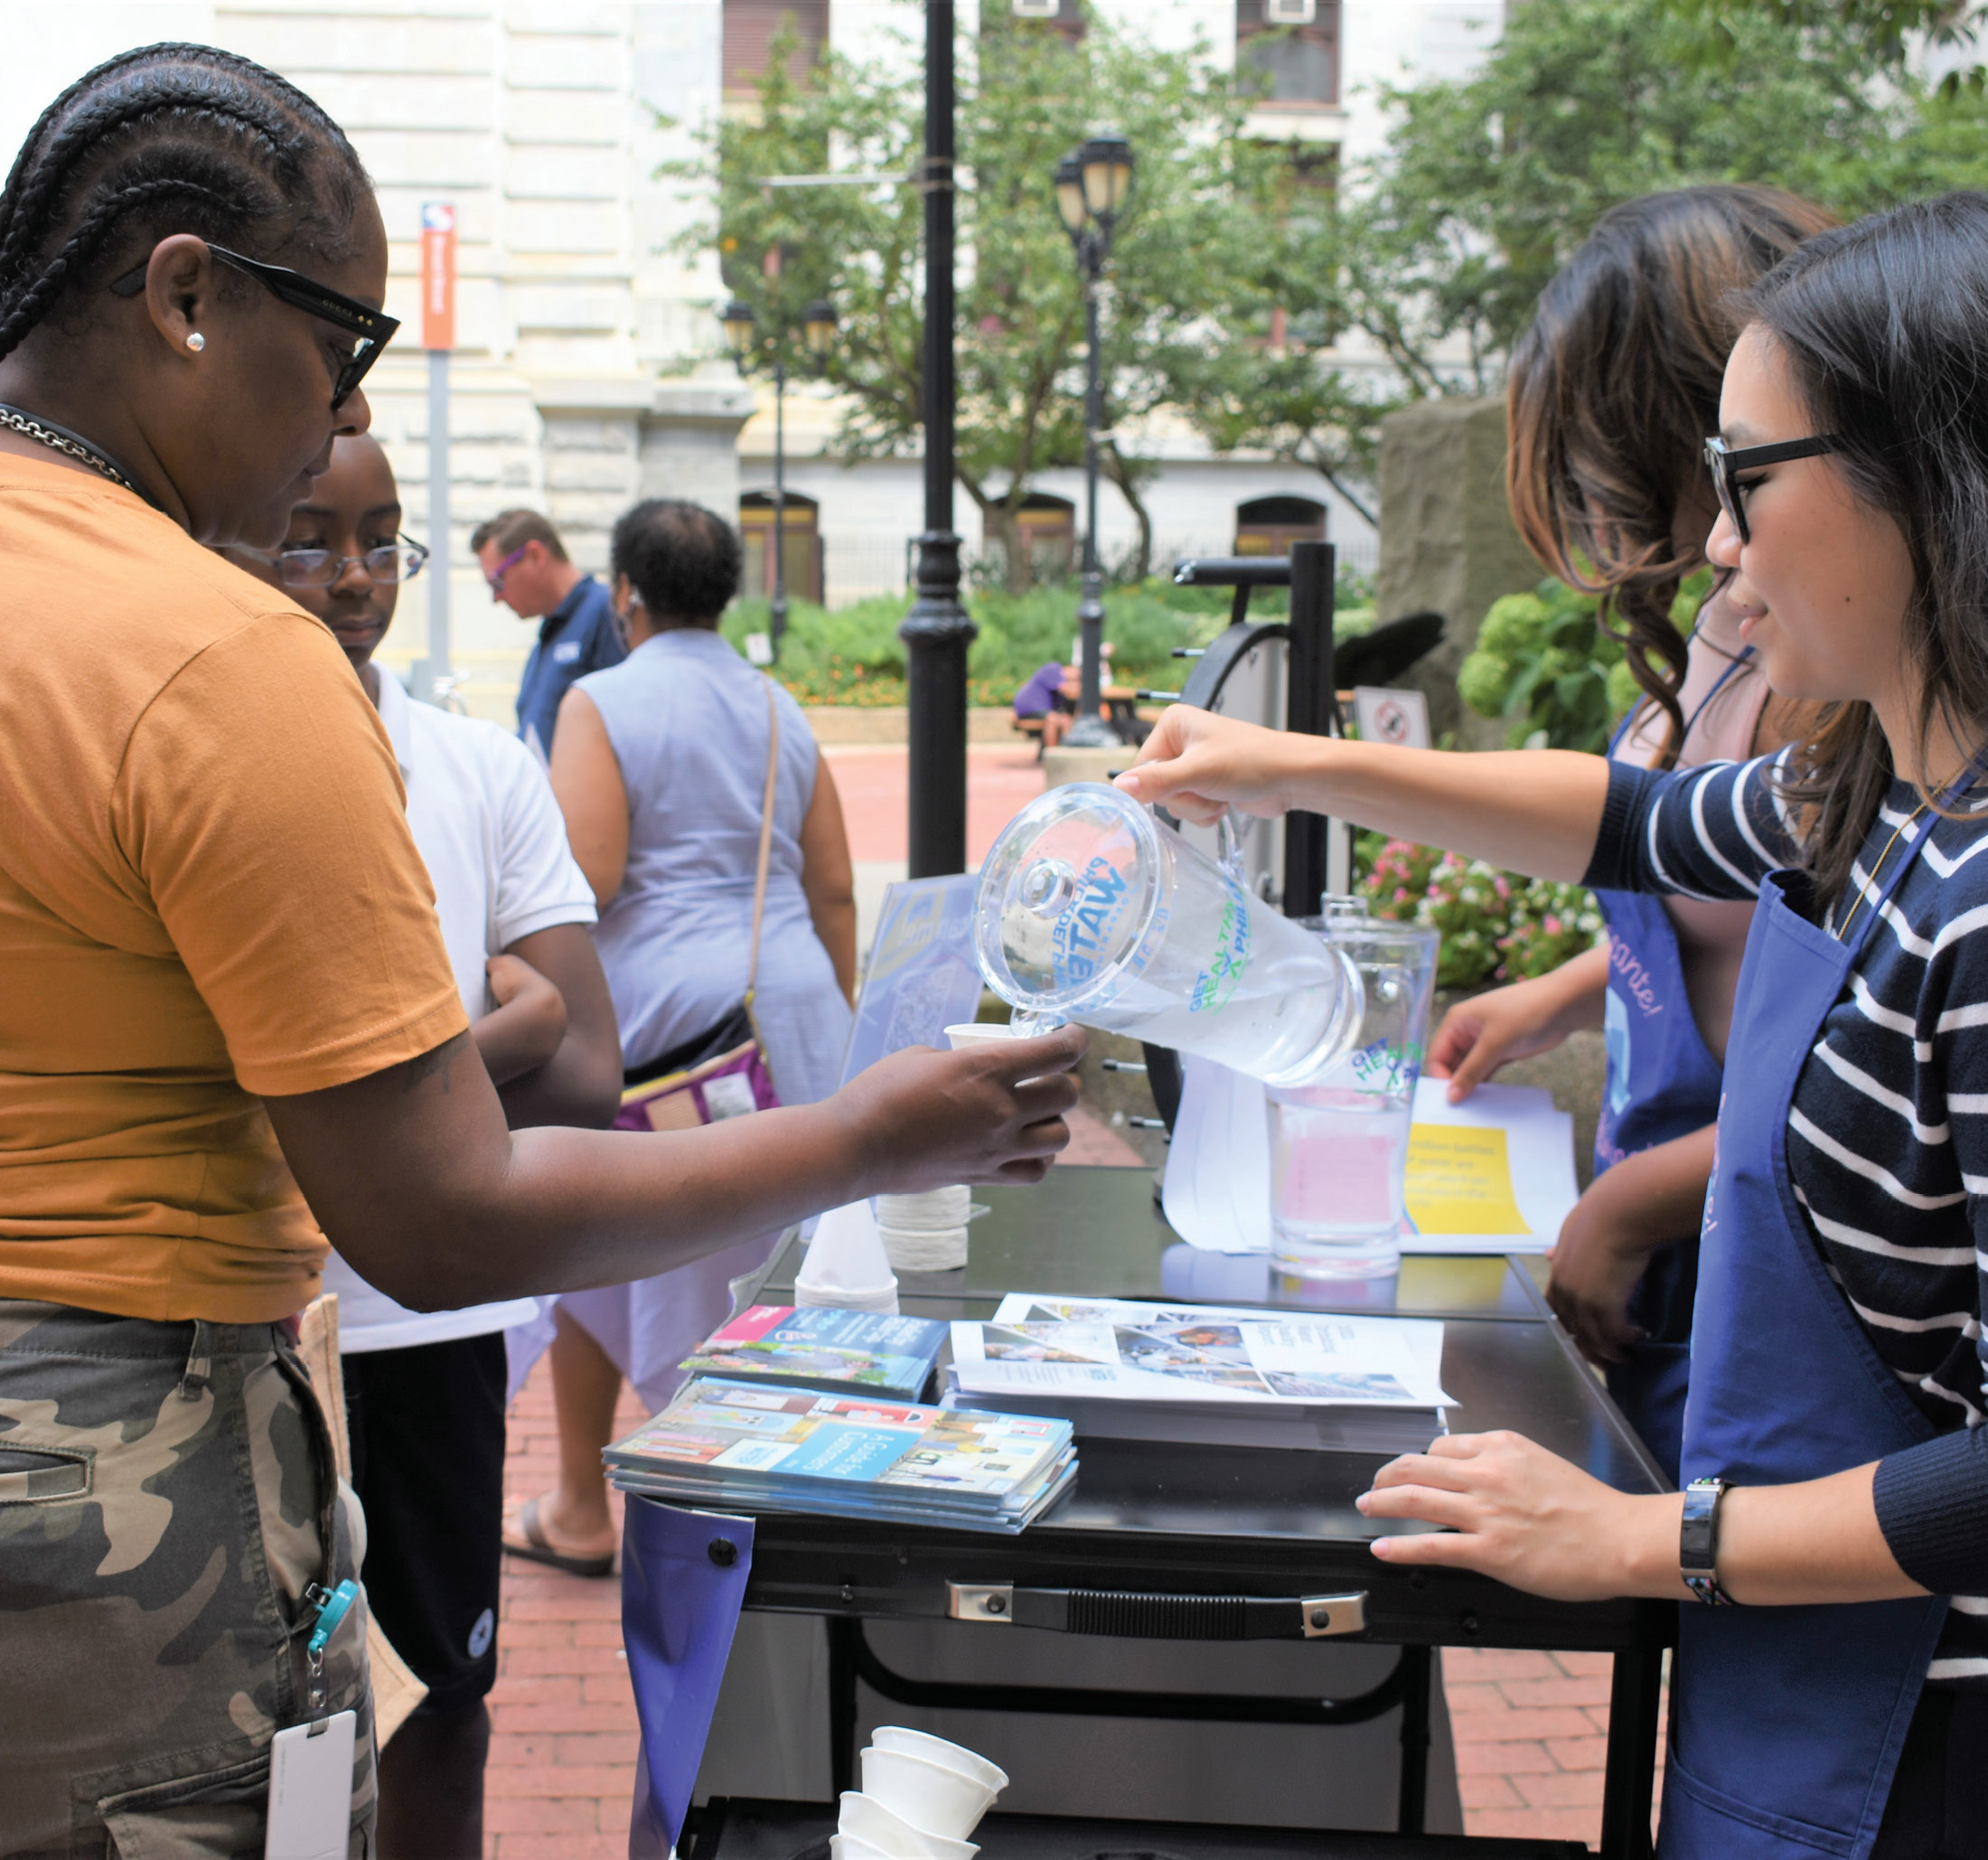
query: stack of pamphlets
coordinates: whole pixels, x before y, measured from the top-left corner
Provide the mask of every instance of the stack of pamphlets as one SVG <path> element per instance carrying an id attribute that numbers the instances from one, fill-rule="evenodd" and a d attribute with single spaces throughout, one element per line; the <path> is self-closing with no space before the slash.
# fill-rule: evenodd
<path id="1" fill-rule="evenodd" d="M 734 1316 L 679 1366 L 690 1372 L 778 1386 L 880 1393 L 915 1401 L 922 1394 L 947 1336 L 947 1326 L 939 1320 L 824 1308 L 753 1306 Z"/>
<path id="2" fill-rule="evenodd" d="M 699 1376 L 680 1389 L 665 1410 L 604 1454 L 612 1481 L 622 1490 L 720 1508 L 788 1510 L 1013 1534 L 1040 1516 L 1074 1480 L 1077 1465 L 1068 1421 L 942 1408 L 861 1396 L 813 1393 Z"/>
<path id="3" fill-rule="evenodd" d="M 1005 1297 L 990 1322 L 954 1322 L 948 1397 L 1008 1413 L 1067 1416 L 1077 1435 L 1392 1454 L 1423 1451 L 1446 1428 L 1443 1409 L 1454 1404 L 1439 1385 L 1443 1325 L 1436 1320 L 1049 1297 L 1017 1293 Z"/>

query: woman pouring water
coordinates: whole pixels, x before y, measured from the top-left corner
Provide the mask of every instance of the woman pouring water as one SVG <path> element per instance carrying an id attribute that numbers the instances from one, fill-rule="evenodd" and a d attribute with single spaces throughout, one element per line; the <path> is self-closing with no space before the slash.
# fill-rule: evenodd
<path id="1" fill-rule="evenodd" d="M 1194 819 L 1314 809 L 1549 878 L 1695 897 L 1758 898 L 1733 1012 L 1713 1182 L 1705 1214 L 1680 1496 L 1627 1496 L 1517 1435 L 1455 1436 L 1384 1467 L 1361 1507 L 1374 1520 L 1423 1520 L 1442 1533 L 1379 1537 L 1373 1551 L 1389 1564 L 1463 1566 L 1560 1600 L 1676 1596 L 1683 1609 L 1663 1843 L 1667 1856 L 1954 1855 L 1988 1853 L 1982 1775 L 1988 1742 L 1988 1514 L 1978 1251 L 1988 1214 L 1988 195 L 1906 207 L 1810 240 L 1748 295 L 1708 456 L 1721 512 L 1706 548 L 1772 690 L 1826 707 L 1814 736 L 1771 757 L 1663 774 L 1558 752 L 1462 756 L 1275 734 L 1179 708 L 1168 713 L 1121 785 Z"/>

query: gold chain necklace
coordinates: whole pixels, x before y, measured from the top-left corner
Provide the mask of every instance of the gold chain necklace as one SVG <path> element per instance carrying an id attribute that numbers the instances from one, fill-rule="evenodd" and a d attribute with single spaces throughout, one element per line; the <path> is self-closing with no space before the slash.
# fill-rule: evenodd
<path id="1" fill-rule="evenodd" d="M 1923 798 L 1895 831 L 1881 850 L 1871 869 L 1868 883 L 1871 888 L 1876 887 L 1885 861 L 1903 833 L 1925 813 L 1929 803 Z M 1845 940 L 1849 927 L 1864 898 L 1863 891 L 1859 891 L 1835 935 L 1839 942 Z"/>

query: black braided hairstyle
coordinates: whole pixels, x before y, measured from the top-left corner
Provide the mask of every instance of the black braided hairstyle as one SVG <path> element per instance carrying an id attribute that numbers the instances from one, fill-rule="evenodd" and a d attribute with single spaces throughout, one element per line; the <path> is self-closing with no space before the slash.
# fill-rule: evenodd
<path id="1" fill-rule="evenodd" d="M 333 261 L 350 253 L 358 208 L 370 183 L 351 142 L 317 104 L 285 80 L 248 60 L 210 46 L 167 42 L 133 50 L 96 67 L 54 99 L 26 138 L 0 195 L 0 359 L 42 324 L 60 327 L 165 236 L 187 232 L 272 261 L 294 247 Z"/>

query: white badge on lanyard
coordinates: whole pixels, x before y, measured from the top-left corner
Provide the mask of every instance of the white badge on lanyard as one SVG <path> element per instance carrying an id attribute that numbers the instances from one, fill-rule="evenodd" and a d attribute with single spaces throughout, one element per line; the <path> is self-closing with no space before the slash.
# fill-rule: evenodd
<path id="1" fill-rule="evenodd" d="M 265 1860 L 345 1860 L 349 1851 L 356 1713 L 349 1709 L 313 1724 L 295 1726 L 277 1733 L 272 1743 Z"/>

